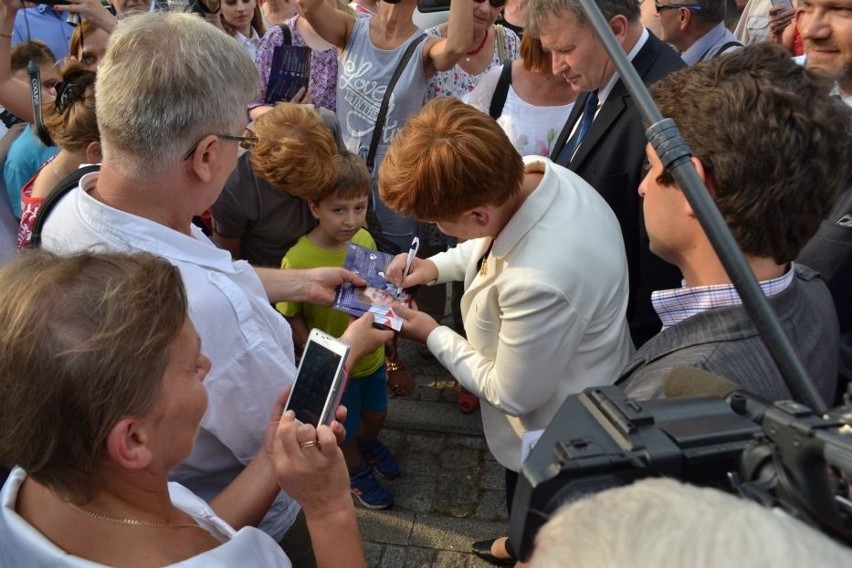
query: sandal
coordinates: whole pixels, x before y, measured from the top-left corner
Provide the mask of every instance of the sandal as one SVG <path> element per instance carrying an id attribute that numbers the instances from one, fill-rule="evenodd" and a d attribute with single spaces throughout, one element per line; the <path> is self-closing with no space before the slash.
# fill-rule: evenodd
<path id="1" fill-rule="evenodd" d="M 388 358 L 386 362 L 387 372 L 387 379 L 388 387 L 394 396 L 407 396 L 412 393 L 416 384 L 414 377 L 409 373 L 401 361 L 394 359 Z"/>
<path id="2" fill-rule="evenodd" d="M 468 414 L 475 412 L 480 406 L 480 402 L 477 396 L 468 391 L 463 387 L 461 387 L 457 395 L 458 406 L 461 413 Z"/>

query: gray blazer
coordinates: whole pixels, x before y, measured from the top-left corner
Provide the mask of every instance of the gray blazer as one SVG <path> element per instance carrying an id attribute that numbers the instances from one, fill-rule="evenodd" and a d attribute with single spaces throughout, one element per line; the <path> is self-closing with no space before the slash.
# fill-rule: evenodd
<path id="1" fill-rule="evenodd" d="M 722 376 L 740 385 L 746 390 L 770 400 L 790 399 L 791 394 L 744 307 L 735 306 L 709 310 L 693 316 L 661 332 L 650 340 L 631 358 L 617 382 L 630 396 L 642 400 L 662 398 L 665 380 L 675 367 L 688 365 Z M 802 265 L 795 265 L 796 278 L 786 290 L 768 299 L 820 394 L 827 403 L 831 404 L 835 394 L 837 375 L 838 324 L 831 296 L 827 288 L 816 272 Z"/>

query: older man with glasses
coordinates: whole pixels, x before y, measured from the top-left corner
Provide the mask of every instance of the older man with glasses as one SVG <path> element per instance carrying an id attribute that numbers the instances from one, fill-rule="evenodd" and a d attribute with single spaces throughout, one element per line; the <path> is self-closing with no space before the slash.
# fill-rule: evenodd
<path id="1" fill-rule="evenodd" d="M 660 19 L 661 38 L 678 50 L 686 64 L 690 66 L 742 47 L 736 36 L 724 26 L 725 8 L 725 0 L 654 0 L 656 15 Z"/>
<path id="2" fill-rule="evenodd" d="M 193 14 L 147 13 L 128 18 L 117 25 L 97 75 L 97 115 L 104 158 L 99 172 L 82 176 L 79 185 L 58 202 L 46 222 L 42 236 L 43 247 L 64 255 L 89 250 L 148 252 L 164 258 L 179 268 L 188 295 L 189 313 L 213 366 L 204 383 L 210 398 L 191 456 L 171 472 L 171 477 L 208 501 L 217 496 L 248 464 L 261 448 L 273 401 L 296 376 L 291 330 L 269 303 L 280 301 L 331 303 L 335 288 L 345 281 L 364 282 L 343 269 L 287 270 L 254 268 L 213 245 L 192 222 L 192 218 L 212 206 L 237 161 L 238 145 L 249 148 L 258 138 L 245 127 L 247 105 L 259 85 L 254 64 L 234 40 Z M 281 541 L 295 567 L 314 565 L 305 521 L 296 522 L 299 505 L 281 492 L 259 527 Z M 341 339 L 350 343 L 355 360 L 367 342 L 373 349 L 389 340 L 392 333 L 376 331 L 353 338 L 348 330 Z"/>
<path id="3" fill-rule="evenodd" d="M 578 174 L 601 194 L 616 214 L 620 224 L 627 254 L 630 282 L 630 300 L 627 313 L 632 337 L 637 347 L 657 333 L 661 325 L 651 306 L 650 297 L 653 290 L 676 286 L 680 279 L 679 270 L 650 253 L 641 225 L 640 201 L 635 191 L 642 179 L 645 139 L 643 122 L 635 102 L 618 75 L 608 54 L 583 14 L 578 0 L 531 0 L 527 14 L 527 33 L 540 38 L 542 47 L 551 54 L 553 74 L 560 75 L 580 94 L 551 151 L 550 158 Z M 675 51 L 642 26 L 639 3 L 634 0 L 596 0 L 616 39 L 645 83 L 649 86 L 670 72 L 685 66 Z"/>

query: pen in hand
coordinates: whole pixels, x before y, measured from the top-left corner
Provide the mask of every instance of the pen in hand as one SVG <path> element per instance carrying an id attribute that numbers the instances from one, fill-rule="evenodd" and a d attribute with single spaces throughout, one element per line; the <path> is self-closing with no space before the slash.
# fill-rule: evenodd
<path id="1" fill-rule="evenodd" d="M 397 288 L 397 298 L 401 298 L 403 294 L 402 283 L 408 275 L 409 272 L 414 259 L 419 249 L 419 237 L 414 237 L 408 252 L 402 275 L 402 279 L 400 284 Z"/>

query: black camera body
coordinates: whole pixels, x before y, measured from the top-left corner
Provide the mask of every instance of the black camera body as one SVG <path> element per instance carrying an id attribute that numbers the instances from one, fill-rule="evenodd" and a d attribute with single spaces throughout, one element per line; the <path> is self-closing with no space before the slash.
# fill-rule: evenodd
<path id="1" fill-rule="evenodd" d="M 852 421 L 848 408 L 819 417 L 801 404 L 785 401 L 771 406 L 737 391 L 724 400 L 716 396 L 639 402 L 632 399 L 616 386 L 589 388 L 582 393 L 568 397 L 525 461 L 517 484 L 510 523 L 510 537 L 522 560 L 529 559 L 537 531 L 561 505 L 602 490 L 625 485 L 649 476 L 670 477 L 689 483 L 732 491 L 767 505 L 780 505 L 836 537 L 849 538 L 851 528 L 848 513 L 837 510 L 835 478 L 828 473 L 831 465 L 852 473 Z M 827 523 L 837 530 L 826 530 Z"/>

